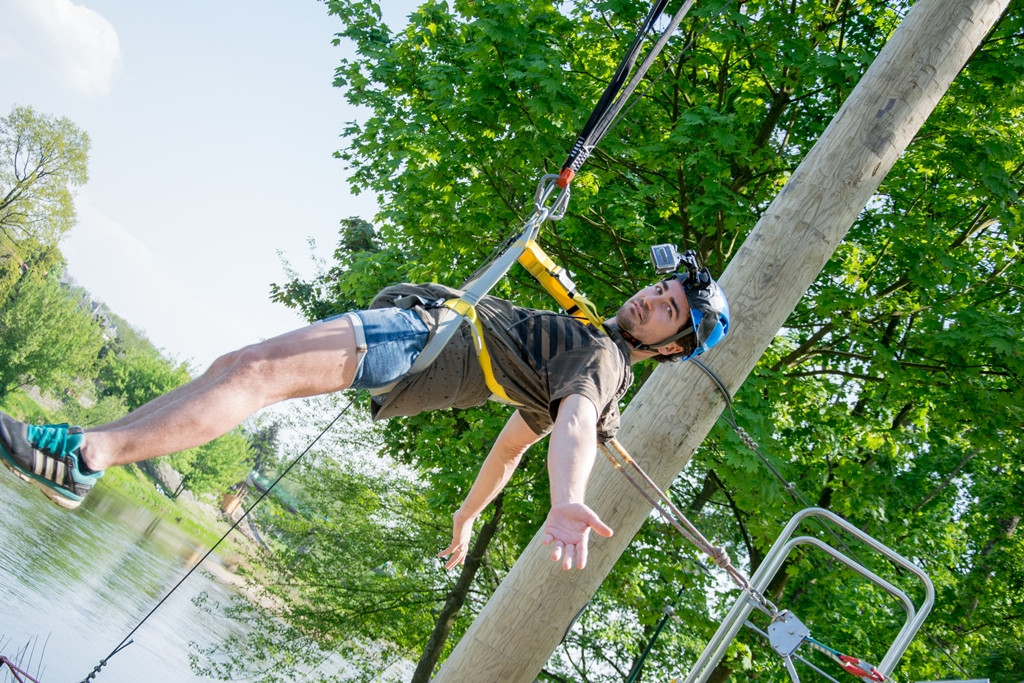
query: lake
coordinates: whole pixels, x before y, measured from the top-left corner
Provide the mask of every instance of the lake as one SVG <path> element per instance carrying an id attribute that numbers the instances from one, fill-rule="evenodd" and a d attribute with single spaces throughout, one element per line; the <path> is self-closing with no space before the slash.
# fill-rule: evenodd
<path id="1" fill-rule="evenodd" d="M 90 495 L 78 510 L 68 513 L 0 467 L 0 652 L 43 683 L 76 683 L 84 680 L 101 659 L 109 654 L 186 573 L 205 552 L 175 526 L 101 486 Z M 189 664 L 190 642 L 203 647 L 221 643 L 229 636 L 243 631 L 244 626 L 216 613 L 210 615 L 192 604 L 192 599 L 202 593 L 222 603 L 230 599 L 233 590 L 204 571 L 196 571 L 133 636 L 134 642 L 112 658 L 94 680 L 98 683 L 135 683 L 146 678 L 161 683 L 209 681 L 193 673 Z M 218 558 L 211 556 L 209 569 L 220 575 L 226 574 Z M 0 682 L 11 680 L 5 669 L 0 672 Z"/>

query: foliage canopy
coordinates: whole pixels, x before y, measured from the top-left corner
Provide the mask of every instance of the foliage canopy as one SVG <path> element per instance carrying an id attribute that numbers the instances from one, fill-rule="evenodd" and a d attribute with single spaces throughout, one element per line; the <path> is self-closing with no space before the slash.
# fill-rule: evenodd
<path id="1" fill-rule="evenodd" d="M 868 206 L 735 398 L 737 417 L 803 496 L 794 501 L 727 428 L 717 428 L 672 491 L 702 528 L 755 568 L 788 517 L 807 502 L 829 508 L 923 566 L 938 586 L 940 604 L 896 673 L 903 678 L 989 677 L 1010 683 L 1022 678 L 1024 547 L 1018 530 L 1024 481 L 1021 221 L 1024 164 L 1023 11 L 1014 0 Z M 382 286 L 397 280 L 461 282 L 528 213 L 537 176 L 556 169 L 613 70 L 643 8 L 628 2 L 425 2 L 397 32 L 382 23 L 376 3 L 363 0 L 329 0 L 327 8 L 343 22 L 337 41 L 353 41 L 357 55 L 338 66 L 335 83 L 369 116 L 344 128 L 347 144 L 337 155 L 350 166 L 354 188 L 375 193 L 381 208 L 374 225 L 347 221 L 333 264 L 311 281 L 294 280 L 276 289 L 275 296 L 311 315 L 363 304 Z M 667 48 L 660 73 L 575 179 L 570 214 L 543 236 L 544 247 L 607 311 L 646 282 L 646 245 L 669 240 L 696 250 L 719 273 L 897 25 L 911 3 L 844 0 L 826 4 L 751 0 L 696 8 Z M 681 673 L 713 632 L 723 597 L 670 530 L 651 522 L 639 535 L 545 670 L 550 680 L 615 680 L 631 670 L 670 603 L 682 620 L 663 629 L 646 663 L 647 675 L 664 678 Z M 484 454 L 505 413 L 490 408 L 396 420 L 382 428 L 387 450 L 429 482 L 429 501 L 438 511 L 455 509 L 476 468 L 451 467 Z M 779 601 L 813 625 L 827 625 L 830 644 L 873 662 L 884 655 L 886 610 L 850 577 L 798 557 L 773 588 Z M 479 605 L 536 529 L 546 509 L 543 457 L 534 452 L 502 502 L 503 519 L 468 593 L 471 610 Z M 755 637 L 743 639 L 719 674 L 785 681 L 774 657 Z M 551 307 L 528 277 L 516 272 L 495 291 L 528 305 Z M 451 628 L 457 637 L 470 620 L 463 612 Z M 885 577 L 893 568 L 871 567 Z"/>

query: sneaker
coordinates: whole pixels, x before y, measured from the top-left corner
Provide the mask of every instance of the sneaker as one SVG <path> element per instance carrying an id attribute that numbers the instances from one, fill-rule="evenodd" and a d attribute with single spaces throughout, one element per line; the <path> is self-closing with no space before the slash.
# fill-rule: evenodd
<path id="1" fill-rule="evenodd" d="M 83 471 L 79 457 L 79 448 L 84 437 L 82 428 L 65 425 L 28 425 L 0 412 L 0 458 L 7 467 L 19 477 L 37 487 L 54 502 L 67 509 L 75 509 L 104 472 Z"/>

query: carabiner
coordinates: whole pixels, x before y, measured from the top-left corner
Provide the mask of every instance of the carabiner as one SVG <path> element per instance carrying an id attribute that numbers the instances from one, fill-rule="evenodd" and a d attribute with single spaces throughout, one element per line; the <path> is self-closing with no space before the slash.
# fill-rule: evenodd
<path id="1" fill-rule="evenodd" d="M 558 184 L 559 174 L 544 174 L 539 181 L 535 196 L 534 208 L 536 212 L 546 211 L 546 220 L 558 220 L 564 217 L 567 208 L 571 190 L 568 186 L 561 188 Z M 557 190 L 560 190 L 549 208 L 544 206 Z"/>

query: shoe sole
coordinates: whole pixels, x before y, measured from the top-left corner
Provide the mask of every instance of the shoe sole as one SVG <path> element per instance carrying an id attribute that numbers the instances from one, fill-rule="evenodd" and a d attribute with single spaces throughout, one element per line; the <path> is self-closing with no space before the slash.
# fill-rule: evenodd
<path id="1" fill-rule="evenodd" d="M 81 504 L 82 500 L 75 500 L 67 497 L 61 494 L 50 486 L 48 481 L 38 479 L 10 463 L 7 458 L 7 454 L 0 449 L 0 459 L 3 463 L 11 472 L 24 481 L 34 486 L 53 502 L 64 509 L 72 510 L 76 508 Z"/>

